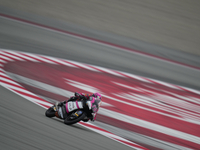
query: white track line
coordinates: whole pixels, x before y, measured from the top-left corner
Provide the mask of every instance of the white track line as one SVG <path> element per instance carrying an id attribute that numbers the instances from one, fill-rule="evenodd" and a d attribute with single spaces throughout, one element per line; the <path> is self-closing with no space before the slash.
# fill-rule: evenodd
<path id="1" fill-rule="evenodd" d="M 39 28 L 53 32 L 58 33 L 74 38 L 78 39 L 92 43 L 93 43 L 107 47 L 126 52 L 137 55 L 152 59 L 161 61 L 167 63 L 179 66 L 184 67 L 191 69 L 196 69 L 194 70 L 200 71 L 200 69 L 196 67 L 194 67 L 184 64 L 173 61 L 163 58 L 147 54 L 147 53 L 140 52 L 132 49 L 130 48 L 123 47 L 115 44 L 110 43 L 95 39 L 80 35 L 66 31 L 58 29 L 48 26 L 40 24 L 25 20 L 10 16 L 0 15 L 0 19 L 1 18 L 12 21 L 24 24 L 35 27 Z"/>
<path id="2" fill-rule="evenodd" d="M 155 84 L 155 81 L 156 82 L 163 85 L 164 86 L 169 86 L 168 83 L 156 81 L 156 80 L 146 78 L 133 75 L 123 72 L 116 71 L 110 70 L 106 68 L 80 63 L 78 62 L 71 62 L 68 60 L 54 59 L 44 56 L 35 55 L 28 53 L 23 53 L 27 55 L 28 56 L 24 56 L 22 52 L 20 53 L 11 51 L 7 51 L 11 54 L 4 56 L 0 55 L 4 60 L 4 61 L 7 60 L 8 61 L 4 63 L 8 63 L 9 61 L 13 61 L 15 60 L 17 56 L 22 57 L 19 60 L 24 57 L 24 60 L 30 60 L 49 63 L 54 64 L 56 64 L 64 61 L 65 63 L 62 65 L 66 65 L 69 66 L 69 63 L 72 67 L 74 63 L 76 67 L 79 66 L 84 68 L 88 68 L 88 70 L 90 70 L 96 67 L 98 71 L 101 71 L 106 72 L 113 75 L 125 77 L 129 76 L 143 82 L 149 82 Z M 129 123 L 133 123 L 134 121 L 134 125 L 142 126 L 146 128 L 147 128 L 147 124 L 149 129 L 150 126 L 152 130 L 177 137 L 191 142 L 199 144 L 200 138 L 192 135 L 175 130 L 155 124 L 143 120 L 139 120 L 135 118 L 131 117 L 122 121 L 128 121 Z M 42 99 L 38 97 L 32 93 L 30 94 L 30 92 L 25 89 L 22 89 L 12 86 L 16 84 L 10 85 L 9 84 L 13 80 L 9 80 L 8 84 L 2 83 L 0 83 L 1 84 L 12 91 L 33 102 L 45 108 L 42 104 L 49 106 L 52 105 L 48 102 L 46 102 L 39 100 Z M 109 112 L 113 118 L 117 119 L 116 116 L 120 116 L 120 120 L 123 118 L 129 117 L 130 116 L 126 116 L 126 117 L 122 114 L 104 109 L 104 111 L 99 111 L 104 115 L 108 115 Z M 182 87 L 176 85 L 173 87 L 177 87 L 183 90 L 194 92 L 197 92 L 199 95 L 199 91 L 188 88 Z M 45 88 L 51 89 L 52 93 L 54 90 L 51 86 L 43 83 L 39 83 L 40 87 Z M 13 90 L 21 90 L 21 92 L 28 93 L 26 94 L 34 95 L 35 98 L 21 94 Z M 116 135 L 112 134 L 113 135 L 107 134 L 107 136 L 104 132 L 104 135 L 116 140 Z M 64 89 L 58 89 L 59 92 L 60 90 L 66 94 L 63 95 L 69 94 L 67 95 L 72 95 L 72 93 L 67 93 L 65 92 L 67 91 L 62 91 Z M 2 75 L 3 74 L 5 73 L 3 69 L 0 69 Z M 7 81 L 10 79 L 1 78 L 2 80 Z M 12 54 L 12 53 L 16 55 L 15 57 L 11 57 Z M 6 50 L 4 50 L 2 54 L 6 54 Z M 118 141 L 120 141 L 119 138 Z M 30 56 L 31 58 L 28 57 Z M 124 74 L 125 76 L 122 75 Z M 98 132 L 100 131 L 95 131 Z"/>

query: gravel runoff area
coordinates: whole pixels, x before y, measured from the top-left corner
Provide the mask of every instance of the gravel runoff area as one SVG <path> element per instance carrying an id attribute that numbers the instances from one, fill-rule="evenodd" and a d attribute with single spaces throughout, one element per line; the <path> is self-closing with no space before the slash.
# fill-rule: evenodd
<path id="1" fill-rule="evenodd" d="M 200 0 L 127 0 L 56 0 L 58 1 L 50 0 L 0 0 L 0 6 L 6 7 L 22 11 L 36 14 L 41 16 L 59 19 L 65 21 L 97 30 L 115 34 L 127 37 L 162 46 L 173 49 L 179 50 L 200 56 L 200 8 Z"/>

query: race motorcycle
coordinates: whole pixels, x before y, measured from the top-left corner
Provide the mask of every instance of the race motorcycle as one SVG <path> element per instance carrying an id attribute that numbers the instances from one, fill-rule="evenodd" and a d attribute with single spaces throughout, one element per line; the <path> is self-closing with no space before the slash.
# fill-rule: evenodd
<path id="1" fill-rule="evenodd" d="M 54 105 L 48 109 L 45 113 L 46 116 L 52 118 L 50 117 L 55 117 L 55 116 L 60 119 L 63 119 L 65 124 L 69 125 L 74 124 L 80 121 L 88 122 L 90 118 L 90 120 L 93 120 L 94 116 L 92 105 L 90 100 L 86 101 L 87 100 L 78 100 L 74 101 L 68 101 L 60 107 L 57 106 L 57 104 Z"/>

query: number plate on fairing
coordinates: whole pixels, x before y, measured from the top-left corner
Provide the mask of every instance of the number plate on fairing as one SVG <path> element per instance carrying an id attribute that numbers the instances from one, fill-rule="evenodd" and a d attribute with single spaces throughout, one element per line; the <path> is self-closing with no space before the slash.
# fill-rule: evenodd
<path id="1" fill-rule="evenodd" d="M 76 103 L 77 102 L 69 102 L 67 103 L 68 107 L 68 111 L 70 112 L 74 110 L 78 109 Z"/>

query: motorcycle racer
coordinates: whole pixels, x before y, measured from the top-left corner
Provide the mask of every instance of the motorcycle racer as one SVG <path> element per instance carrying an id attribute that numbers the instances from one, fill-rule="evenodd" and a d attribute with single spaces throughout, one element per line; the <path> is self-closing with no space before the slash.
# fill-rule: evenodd
<path id="1" fill-rule="evenodd" d="M 70 99 L 66 101 L 58 103 L 55 104 L 55 107 L 56 105 L 58 111 L 56 112 L 56 116 L 63 119 L 66 118 L 67 114 L 68 113 L 62 113 L 68 111 L 66 105 L 67 102 L 74 101 L 81 101 L 82 99 L 83 103 L 83 109 L 88 113 L 86 114 L 90 114 L 88 118 L 83 119 L 84 122 L 90 121 L 88 120 L 94 121 L 96 120 L 96 116 L 100 106 L 102 102 L 101 100 L 102 98 L 101 94 L 97 93 L 89 94 L 87 94 L 76 92 L 75 91 L 74 96 L 70 97 Z M 65 111 L 63 111 L 63 108 L 67 110 Z"/>

